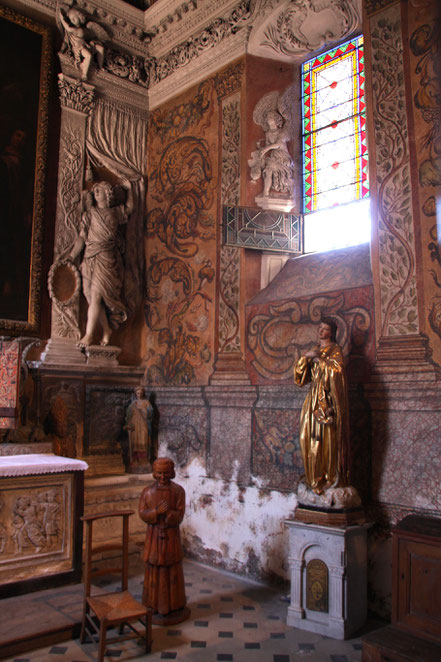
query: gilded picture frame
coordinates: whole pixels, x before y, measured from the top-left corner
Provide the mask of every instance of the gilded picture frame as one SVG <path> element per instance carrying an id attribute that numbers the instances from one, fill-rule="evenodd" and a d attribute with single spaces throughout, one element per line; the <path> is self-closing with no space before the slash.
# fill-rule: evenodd
<path id="1" fill-rule="evenodd" d="M 48 135 L 48 111 L 52 72 L 52 29 L 6 7 L 0 5 L 0 253 L 0 331 L 9 335 L 38 335 L 40 328 L 40 302 L 42 275 L 42 250 Z"/>

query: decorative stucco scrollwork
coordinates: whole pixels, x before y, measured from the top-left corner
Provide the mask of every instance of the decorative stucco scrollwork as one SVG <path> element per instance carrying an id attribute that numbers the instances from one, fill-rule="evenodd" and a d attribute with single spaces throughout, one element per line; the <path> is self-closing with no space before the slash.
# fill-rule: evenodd
<path id="1" fill-rule="evenodd" d="M 253 3 L 249 0 L 244 0 L 238 4 L 234 10 L 226 17 L 218 17 L 189 39 L 171 49 L 166 55 L 156 58 L 150 58 L 149 62 L 150 66 L 149 70 L 150 84 L 155 85 L 179 69 L 185 66 L 206 51 L 212 48 L 229 36 L 246 27 L 252 15 L 252 7 Z"/>
<path id="2" fill-rule="evenodd" d="M 357 29 L 361 21 L 359 12 L 356 3 L 346 0 L 323 0 L 319 3 L 309 0 L 294 0 L 280 12 L 276 20 L 273 19 L 265 30 L 261 46 L 267 47 L 277 53 L 289 56 L 298 56 L 322 49 L 325 45 L 334 43 L 348 37 Z"/>

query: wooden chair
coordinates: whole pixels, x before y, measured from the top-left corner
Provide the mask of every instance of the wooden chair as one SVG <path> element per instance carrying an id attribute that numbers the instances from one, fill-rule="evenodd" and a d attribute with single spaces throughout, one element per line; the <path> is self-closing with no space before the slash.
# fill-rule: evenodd
<path id="1" fill-rule="evenodd" d="M 87 634 L 92 641 L 96 641 L 96 635 L 99 641 L 98 662 L 102 662 L 107 644 L 138 638 L 145 640 L 145 652 L 150 653 L 152 641 L 152 614 L 150 609 L 134 599 L 127 589 L 128 583 L 128 554 L 129 518 L 135 511 L 115 511 L 89 515 L 81 518 L 86 524 L 86 546 L 83 615 L 80 642 L 84 643 Z M 98 519 L 123 517 L 122 542 L 112 543 L 93 547 L 93 523 Z M 121 591 L 108 593 L 102 592 L 91 596 L 92 578 L 111 574 L 116 574 L 121 575 Z M 93 558 L 96 554 L 108 551 L 122 551 L 122 562 L 121 566 L 96 570 L 92 568 Z M 118 626 L 120 635 L 106 639 L 107 629 L 112 626 Z M 138 621 L 142 624 L 142 629 L 137 629 L 131 624 Z M 124 628 L 126 624 L 132 632 L 124 635 Z"/>

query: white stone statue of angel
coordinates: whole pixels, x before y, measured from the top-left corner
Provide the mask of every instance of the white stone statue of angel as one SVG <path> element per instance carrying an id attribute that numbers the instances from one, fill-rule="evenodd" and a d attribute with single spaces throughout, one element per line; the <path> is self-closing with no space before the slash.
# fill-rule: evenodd
<path id="1" fill-rule="evenodd" d="M 261 141 L 256 142 L 257 150 L 252 152 L 251 157 L 248 162 L 251 169 L 251 179 L 256 182 L 262 175 L 264 183 L 263 196 L 268 198 L 271 190 L 285 194 L 293 195 L 294 179 L 294 165 L 286 143 L 293 138 L 294 88 L 290 85 L 282 95 L 277 91 L 269 92 L 256 104 L 253 114 L 254 122 L 262 127 L 265 133 L 265 145 L 261 146 Z"/>
<path id="2" fill-rule="evenodd" d="M 83 349 L 91 344 L 96 327 L 100 324 L 102 331 L 101 345 L 108 345 L 112 331 L 127 319 L 127 309 L 123 294 L 124 275 L 123 242 L 119 230 L 120 226 L 127 223 L 129 217 L 133 210 L 133 196 L 130 180 L 122 178 L 119 187 L 126 190 L 125 201 L 118 205 L 115 193 L 117 188 L 104 181 L 98 182 L 93 185 L 91 192 L 85 192 L 83 202 L 85 210 L 82 216 L 80 232 L 67 257 L 73 261 L 83 252 L 81 268 L 83 292 L 88 304 L 86 332 L 77 345 Z"/>
<path id="3" fill-rule="evenodd" d="M 66 5 L 60 5 L 57 14 L 57 23 L 61 31 L 64 31 L 64 39 L 61 52 L 70 50 L 74 59 L 75 65 L 80 71 L 82 80 L 86 80 L 92 60 L 95 54 L 97 65 L 102 68 L 104 60 L 104 43 L 109 39 L 109 34 L 101 25 L 94 21 L 89 20 L 86 14 L 80 9 Z"/>

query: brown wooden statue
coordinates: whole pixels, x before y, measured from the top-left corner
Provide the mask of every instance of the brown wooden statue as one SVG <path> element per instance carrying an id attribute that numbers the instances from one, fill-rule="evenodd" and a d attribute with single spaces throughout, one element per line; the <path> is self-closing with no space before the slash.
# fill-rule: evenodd
<path id="1" fill-rule="evenodd" d="M 170 458 L 158 458 L 153 465 L 154 485 L 143 489 L 139 504 L 139 515 L 147 524 L 147 530 L 143 558 L 146 564 L 143 595 L 143 603 L 153 609 L 153 624 L 166 625 L 178 623 L 188 618 L 191 612 L 186 606 L 186 601 L 182 561 L 183 555 L 179 530 L 179 526 L 183 519 L 185 510 L 185 492 L 183 488 L 172 481 L 175 476 L 174 463 Z"/>

